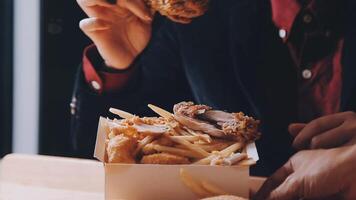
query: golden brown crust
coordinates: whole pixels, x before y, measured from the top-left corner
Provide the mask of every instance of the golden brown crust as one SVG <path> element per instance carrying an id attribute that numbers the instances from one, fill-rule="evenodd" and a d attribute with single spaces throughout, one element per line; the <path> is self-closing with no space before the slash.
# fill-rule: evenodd
<path id="1" fill-rule="evenodd" d="M 158 154 L 154 154 L 143 156 L 142 160 L 141 158 L 141 163 L 144 164 L 169 164 L 173 165 L 178 164 L 190 164 L 190 161 L 185 157 L 180 156 L 166 153 L 156 153 Z"/>
<path id="2" fill-rule="evenodd" d="M 187 23 L 191 22 L 191 19 L 202 15 L 207 11 L 209 0 L 145 0 L 146 4 L 154 10 L 159 12 L 162 15 L 166 16 L 170 19 L 177 22 L 183 23 Z"/>
<path id="3" fill-rule="evenodd" d="M 136 147 L 137 145 L 137 140 L 131 137 L 127 137 L 123 135 L 118 135 L 108 141 L 107 146 L 108 162 L 111 163 L 135 163 L 135 161 L 134 157 L 132 153 Z"/>

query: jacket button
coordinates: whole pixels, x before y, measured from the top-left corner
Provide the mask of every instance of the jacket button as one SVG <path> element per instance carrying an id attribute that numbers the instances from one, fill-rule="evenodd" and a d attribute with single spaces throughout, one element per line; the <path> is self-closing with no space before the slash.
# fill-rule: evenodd
<path id="1" fill-rule="evenodd" d="M 304 79 L 310 79 L 312 77 L 312 73 L 311 70 L 307 69 L 305 69 L 304 71 L 303 69 L 302 76 Z"/>
<path id="2" fill-rule="evenodd" d="M 76 97 L 73 97 L 71 102 L 70 105 L 70 109 L 71 115 L 75 115 L 76 113 L 77 101 Z"/>
<path id="3" fill-rule="evenodd" d="M 279 33 L 280 38 L 284 39 L 287 35 L 287 31 L 285 29 L 281 29 L 280 28 Z"/>
<path id="4" fill-rule="evenodd" d="M 96 81 L 91 81 L 91 87 L 92 85 L 93 89 L 98 90 L 102 89 L 101 88 L 100 84 Z"/>
<path id="5" fill-rule="evenodd" d="M 306 14 L 303 16 L 303 20 L 305 24 L 308 24 L 312 22 L 313 18 L 310 14 Z"/>

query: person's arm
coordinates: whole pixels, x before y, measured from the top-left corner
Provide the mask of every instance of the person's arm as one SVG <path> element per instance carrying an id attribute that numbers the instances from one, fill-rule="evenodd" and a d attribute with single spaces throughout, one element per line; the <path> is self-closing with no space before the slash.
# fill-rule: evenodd
<path id="1" fill-rule="evenodd" d="M 354 170 L 356 167 L 356 145 L 325 150 L 315 150 L 301 151 L 291 158 L 286 164 L 270 177 L 267 180 L 253 199 L 258 200 L 263 199 L 274 200 L 313 199 L 347 199 L 352 200 L 356 198 L 356 174 Z"/>
<path id="2" fill-rule="evenodd" d="M 121 48 L 128 43 L 122 41 L 125 37 L 119 38 L 123 36 L 116 32 L 120 30 L 121 26 L 127 26 L 127 23 L 115 24 L 110 30 L 103 27 L 97 31 L 91 32 L 87 26 L 81 25 L 84 31 L 94 42 L 98 50 L 106 65 L 117 70 L 129 70 L 133 67 L 134 72 L 130 75 L 129 80 L 124 86 L 117 90 L 106 92 L 99 92 L 93 89 L 85 77 L 82 66 L 78 70 L 72 104 L 72 139 L 76 151 L 76 155 L 82 157 L 92 158 L 95 143 L 97 126 L 99 116 L 105 116 L 114 117 L 107 112 L 110 107 L 115 107 L 142 116 L 146 115 L 149 116 L 155 114 L 147 108 L 147 104 L 152 103 L 167 109 L 171 109 L 171 106 L 178 101 L 187 100 L 192 100 L 191 92 L 180 63 L 179 48 L 174 33 L 174 26 L 172 22 L 164 21 L 162 23 L 153 28 L 153 36 L 148 38 L 150 44 L 144 44 L 145 38 L 140 37 L 137 32 L 130 32 L 135 40 L 142 41 L 142 45 L 132 43 L 128 46 L 138 46 L 145 47 L 140 50 L 129 51 L 123 54 L 127 48 Z M 92 14 L 93 10 L 89 9 L 98 8 L 102 9 L 109 5 L 102 4 L 106 6 L 98 7 L 92 7 L 88 4 L 89 12 L 86 6 L 87 13 Z M 82 0 L 81 3 L 85 2 L 89 3 L 94 2 L 104 3 L 104 0 Z M 131 15 L 122 19 L 127 20 L 136 17 Z M 114 22 L 120 19 L 115 18 Z M 127 1 L 118 1 L 118 3 L 123 2 Z M 118 9 L 112 7 L 109 9 Z M 137 2 L 137 0 L 129 2 Z"/>

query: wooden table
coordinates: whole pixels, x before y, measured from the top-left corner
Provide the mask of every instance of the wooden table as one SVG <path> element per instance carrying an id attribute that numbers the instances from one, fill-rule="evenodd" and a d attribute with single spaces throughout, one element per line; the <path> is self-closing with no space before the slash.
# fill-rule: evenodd
<path id="1" fill-rule="evenodd" d="M 39 156 L 19 155 L 13 154 L 5 157 L 2 161 L 1 172 L 0 199 L 9 200 L 22 200 L 29 199 L 44 200 L 60 199 L 62 200 L 71 199 L 82 200 L 80 199 L 91 200 L 104 199 L 104 168 L 100 162 L 90 160 L 66 158 L 45 156 Z"/>
<path id="2" fill-rule="evenodd" d="M 95 200 L 104 199 L 104 171 L 103 164 L 97 161 L 80 159 L 66 158 L 46 156 L 36 156 L 11 154 L 5 157 L 1 162 L 0 191 L 0 200 L 22 200 L 26 199 L 47 200 L 64 200 L 69 199 L 82 200 Z M 257 189 L 262 183 L 263 179 L 257 178 L 251 178 L 250 185 Z"/>

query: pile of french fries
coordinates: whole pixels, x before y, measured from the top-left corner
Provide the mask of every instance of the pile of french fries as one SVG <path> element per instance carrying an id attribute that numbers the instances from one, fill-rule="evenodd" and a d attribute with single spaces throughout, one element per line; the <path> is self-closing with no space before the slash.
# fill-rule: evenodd
<path id="1" fill-rule="evenodd" d="M 130 148 L 121 151 L 132 151 L 127 154 L 132 156 L 135 163 L 142 163 L 144 156 L 157 155 L 159 160 L 162 155 L 162 159 L 169 162 L 157 162 L 148 164 L 184 164 L 207 165 L 224 165 L 228 166 L 235 165 L 242 165 L 247 166 L 255 164 L 254 160 L 248 157 L 245 148 L 247 144 L 227 139 L 215 138 L 202 132 L 192 130 L 187 127 L 183 126 L 176 121 L 173 114 L 163 109 L 153 105 L 147 106 L 161 117 L 155 118 L 141 118 L 129 113 L 112 107 L 109 111 L 123 119 L 108 120 L 108 124 L 107 143 L 119 134 L 123 134 L 127 137 L 134 137 L 135 140 L 134 149 Z M 142 123 L 148 123 L 143 126 L 157 126 L 157 131 L 146 131 L 141 128 L 137 128 L 132 122 L 138 120 Z M 117 153 L 114 155 L 107 155 L 110 157 L 120 156 L 123 154 Z M 121 159 L 113 159 L 107 162 L 114 162 Z M 176 162 L 177 159 L 186 161 L 188 162 Z M 112 153 L 108 149 L 107 154 Z M 115 148 L 118 148 L 118 144 Z M 150 157 L 146 157 L 146 160 Z"/>

